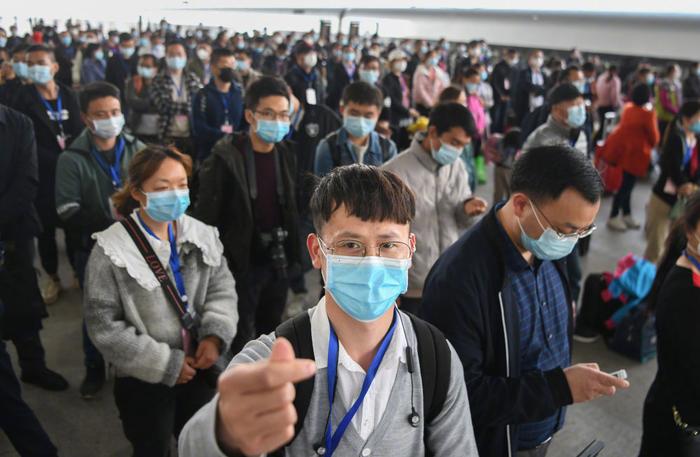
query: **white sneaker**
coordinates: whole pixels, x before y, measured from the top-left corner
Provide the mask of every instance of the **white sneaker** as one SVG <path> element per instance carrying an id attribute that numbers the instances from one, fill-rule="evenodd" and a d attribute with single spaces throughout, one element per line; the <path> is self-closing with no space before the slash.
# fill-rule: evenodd
<path id="1" fill-rule="evenodd" d="M 303 293 L 295 293 L 292 298 L 287 305 L 284 318 L 288 319 L 293 317 L 308 309 L 306 298 L 307 294 Z"/>
<path id="2" fill-rule="evenodd" d="M 640 228 L 641 224 L 634 219 L 631 214 L 623 216 L 623 221 L 627 228 L 636 230 Z"/>
<path id="3" fill-rule="evenodd" d="M 41 288 L 41 295 L 46 305 L 50 305 L 55 303 L 58 299 L 61 289 L 60 283 L 53 278 L 49 277 L 43 284 Z"/>
<path id="4" fill-rule="evenodd" d="M 626 231 L 628 227 L 621 216 L 616 216 L 618 217 L 610 218 L 607 223 L 608 228 L 614 231 L 618 231 L 622 232 Z"/>

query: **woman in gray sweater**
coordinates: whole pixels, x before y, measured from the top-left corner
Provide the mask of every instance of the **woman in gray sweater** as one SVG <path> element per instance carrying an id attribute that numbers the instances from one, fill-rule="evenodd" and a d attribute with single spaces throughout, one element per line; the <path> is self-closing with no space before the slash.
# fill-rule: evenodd
<path id="1" fill-rule="evenodd" d="M 171 147 L 150 146 L 134 156 L 130 164 L 127 184 L 113 198 L 117 212 L 133 220 L 142 232 L 171 279 L 188 311 L 196 319 L 198 340 L 182 326 L 179 314 L 167 299 L 164 290 L 124 226 L 119 222 L 92 237 L 97 241 L 87 266 L 84 303 L 88 333 L 106 360 L 116 368 L 115 399 L 126 436 L 133 445 L 135 456 L 169 456 L 172 435 L 177 436 L 188 419 L 214 396 L 215 389 L 205 374 L 227 350 L 235 334 L 238 315 L 234 280 L 227 266 L 216 229 L 184 214 L 189 204 L 188 177 L 191 171 L 191 159 Z"/>

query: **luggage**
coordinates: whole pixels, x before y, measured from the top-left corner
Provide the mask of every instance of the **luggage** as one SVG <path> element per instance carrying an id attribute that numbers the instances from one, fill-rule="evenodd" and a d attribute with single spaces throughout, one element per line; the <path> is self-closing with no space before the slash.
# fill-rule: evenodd
<path id="1" fill-rule="evenodd" d="M 616 115 L 614 112 L 606 113 L 602 128 L 602 139 L 598 141 L 595 147 L 594 160 L 594 164 L 600 173 L 604 183 L 605 192 L 608 194 L 615 194 L 620 188 L 622 183 L 623 171 L 621 167 L 615 165 L 614 152 L 605 148 L 605 141 L 608 135 L 612 132 Z"/>
<path id="2" fill-rule="evenodd" d="M 616 327 L 613 336 L 609 341 L 609 348 L 614 351 L 643 363 L 656 357 L 656 339 L 655 316 L 647 310 L 646 306 L 640 306 L 633 309 Z"/>

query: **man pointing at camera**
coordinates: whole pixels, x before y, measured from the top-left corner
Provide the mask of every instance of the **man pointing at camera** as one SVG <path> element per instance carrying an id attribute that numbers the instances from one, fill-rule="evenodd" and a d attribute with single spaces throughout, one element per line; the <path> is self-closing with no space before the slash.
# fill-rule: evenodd
<path id="1" fill-rule="evenodd" d="M 423 321 L 400 312 L 395 305 L 397 297 L 407 289 L 407 275 L 416 242 L 409 228 L 415 213 L 415 198 L 408 188 L 394 173 L 363 165 L 336 168 L 321 180 L 310 203 L 316 233 L 308 236 L 307 244 L 314 267 L 322 271 L 327 294 L 316 307 L 282 324 L 274 333 L 250 342 L 235 358 L 219 382 L 219 395 L 193 418 L 181 433 L 179 451 L 181 456 L 295 456 L 310 455 L 346 457 L 353 456 L 477 456 L 462 368 L 455 352 L 438 330 Z"/>

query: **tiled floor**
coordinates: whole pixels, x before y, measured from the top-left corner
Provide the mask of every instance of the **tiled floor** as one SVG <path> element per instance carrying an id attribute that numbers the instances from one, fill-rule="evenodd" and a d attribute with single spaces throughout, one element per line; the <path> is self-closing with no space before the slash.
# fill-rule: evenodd
<path id="1" fill-rule="evenodd" d="M 111 392 L 111 382 L 106 386 L 101 397 L 91 403 L 80 400 L 78 387 L 83 375 L 80 324 L 81 317 L 80 292 L 74 289 L 63 294 L 59 302 L 49 308 L 51 317 L 46 320 L 42 337 L 46 348 L 49 365 L 66 376 L 72 386 L 69 391 L 61 393 L 47 393 L 30 386 L 24 386 L 24 396 L 37 414 L 63 456 L 84 457 L 130 456 L 130 447 L 123 435 Z M 640 440 L 642 403 L 656 370 L 655 361 L 642 365 L 607 351 L 602 343 L 590 345 L 574 345 L 574 362 L 598 362 L 603 370 L 610 371 L 626 368 L 633 387 L 610 398 L 600 399 L 590 403 L 569 407 L 565 428 L 556 436 L 548 454 L 554 457 L 573 457 L 594 438 L 606 442 L 606 450 L 600 455 L 612 457 L 636 456 Z M 628 252 L 641 253 L 643 248 L 642 232 L 612 233 L 604 227 L 611 201 L 607 197 L 598 219 L 600 229 L 594 234 L 590 253 L 584 260 L 585 272 L 597 272 L 611 269 L 617 259 Z M 635 191 L 633 207 L 638 219 L 643 220 L 643 209 L 650 190 L 649 183 L 641 183 Z M 16 456 L 6 437 L 0 431 L 0 456 Z M 64 285 L 70 281 L 65 259 L 62 267 Z M 478 193 L 488 197 L 491 191 L 489 185 L 479 189 Z M 318 296 L 316 291 L 312 291 L 310 296 Z M 310 283 L 319 284 L 316 279 Z"/>

